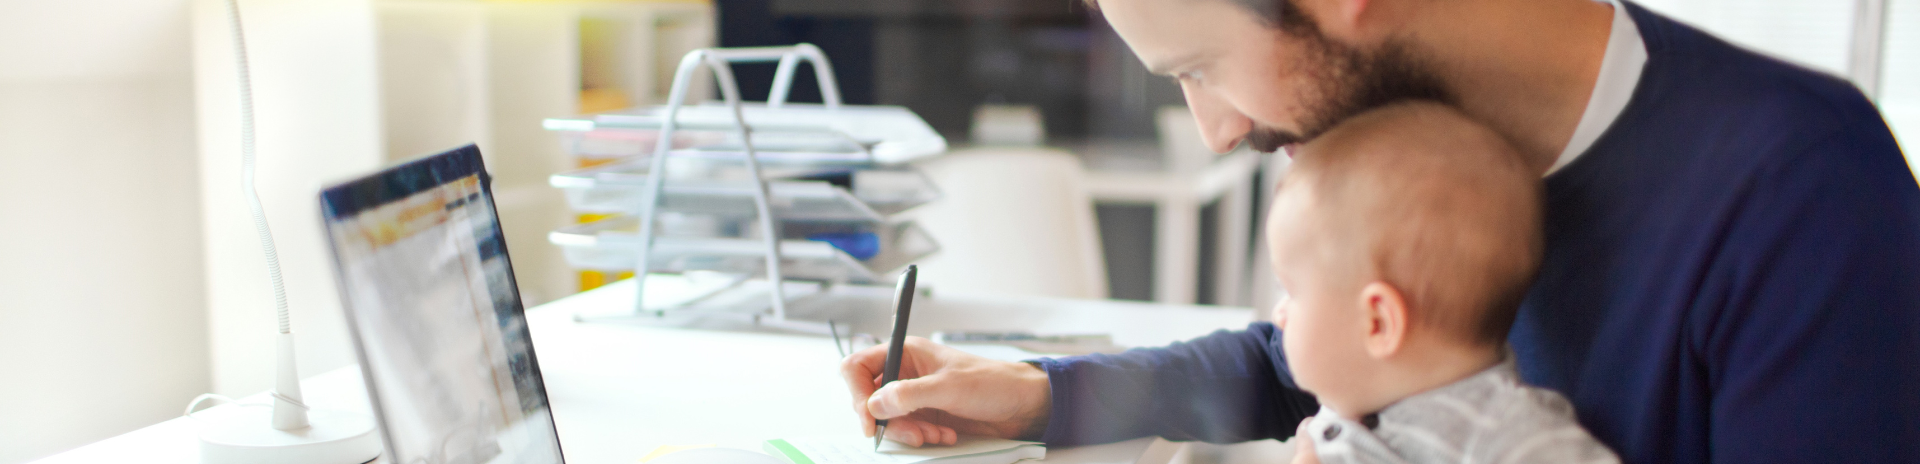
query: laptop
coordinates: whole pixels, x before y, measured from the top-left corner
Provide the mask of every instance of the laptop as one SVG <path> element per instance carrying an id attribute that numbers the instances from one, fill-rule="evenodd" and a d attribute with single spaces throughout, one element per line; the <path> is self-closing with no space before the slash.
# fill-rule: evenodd
<path id="1" fill-rule="evenodd" d="M 407 163 L 325 189 L 321 195 L 323 220 L 333 257 L 343 304 L 385 448 L 385 462 L 397 464 L 561 464 L 561 449 L 490 189 L 490 180 L 477 147 L 470 145 Z"/>

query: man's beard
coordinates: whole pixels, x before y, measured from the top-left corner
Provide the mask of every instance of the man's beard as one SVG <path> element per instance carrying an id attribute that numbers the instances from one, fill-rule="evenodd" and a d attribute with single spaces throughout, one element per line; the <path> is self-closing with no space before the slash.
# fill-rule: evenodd
<path id="1" fill-rule="evenodd" d="M 1371 109 L 1402 101 L 1421 99 L 1453 104 L 1455 100 L 1406 41 L 1396 38 L 1385 41 L 1378 49 L 1368 53 L 1334 41 L 1324 35 L 1310 22 L 1303 21 L 1289 26 L 1285 35 L 1302 39 L 1308 50 L 1308 75 L 1319 85 L 1297 94 L 1305 113 L 1298 118 L 1300 130 L 1296 132 L 1256 124 L 1245 139 L 1251 147 L 1261 152 L 1273 152 L 1284 146 L 1311 140 L 1347 119 Z"/>

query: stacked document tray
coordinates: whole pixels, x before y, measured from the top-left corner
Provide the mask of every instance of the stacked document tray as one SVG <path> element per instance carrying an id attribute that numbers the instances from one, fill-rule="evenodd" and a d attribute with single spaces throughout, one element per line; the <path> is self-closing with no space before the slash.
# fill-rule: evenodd
<path id="1" fill-rule="evenodd" d="M 780 221 L 782 266 L 787 278 L 831 282 L 874 283 L 889 280 L 883 274 L 938 251 L 938 245 L 914 223 L 895 220 L 897 214 L 938 199 L 940 194 L 925 174 L 909 166 L 837 165 L 825 167 L 775 167 L 765 170 L 772 212 Z M 650 269 L 666 272 L 697 270 L 751 272 L 762 265 L 756 260 L 765 252 L 750 223 L 756 214 L 752 188 L 744 186 L 746 170 L 722 160 L 693 160 L 671 171 L 681 177 L 665 180 Z M 611 271 L 632 269 L 639 258 L 638 219 L 631 214 L 634 206 L 647 201 L 648 166 L 642 160 L 553 175 L 550 184 L 565 191 L 571 208 L 583 212 L 620 214 L 608 219 L 564 228 L 549 234 L 550 242 L 561 246 L 570 264 L 579 268 Z M 835 244 L 830 238 L 870 236 L 878 250 Z"/>
<path id="2" fill-rule="evenodd" d="M 907 163 L 945 153 L 946 141 L 912 111 L 898 106 L 840 105 L 830 75 L 822 83 L 828 104 L 785 103 L 784 81 L 776 79 L 777 100 L 761 103 L 736 102 L 637 108 L 606 113 L 547 119 L 543 127 L 560 135 L 563 147 L 577 157 L 615 162 L 551 176 L 549 184 L 564 191 L 572 210 L 611 217 L 554 231 L 549 236 L 575 268 L 603 271 L 643 270 L 650 272 L 716 271 L 753 275 L 777 264 L 780 279 L 863 284 L 890 282 L 890 272 L 936 252 L 939 246 L 924 230 L 897 215 L 941 196 L 928 177 Z M 790 49 L 708 49 L 703 59 L 778 56 L 786 67 L 791 56 L 818 52 L 804 45 Z M 777 238 L 771 241 L 755 221 L 771 221 Z M 655 215 L 652 230 L 642 234 L 640 224 L 647 213 Z M 825 57 L 815 56 L 818 73 Z M 770 218 L 760 218 L 763 203 Z M 673 143 L 660 143 L 666 133 Z"/>
<path id="3" fill-rule="evenodd" d="M 862 163 L 898 164 L 945 153 L 947 146 L 944 139 L 920 118 L 905 107 L 840 105 L 832 108 L 818 104 L 785 104 L 775 107 L 764 104 L 742 104 L 742 117 L 752 129 L 752 142 L 762 162 L 773 164 Z M 666 109 L 653 107 L 576 117 L 547 119 L 544 128 L 561 134 L 564 146 L 575 155 L 591 157 L 613 157 L 651 154 L 657 144 Z M 730 108 L 716 103 L 679 108 L 674 136 L 675 156 L 740 157 L 743 145 Z"/>
<path id="4" fill-rule="evenodd" d="M 862 250 L 865 259 L 857 258 L 849 251 L 826 241 L 809 240 L 796 234 L 783 234 L 780 252 L 783 272 L 786 278 L 827 282 L 875 283 L 891 280 L 888 272 L 905 266 L 938 250 L 938 246 L 926 232 L 911 222 L 897 222 L 859 229 L 861 233 L 872 233 L 877 240 L 877 251 Z M 651 269 L 662 272 L 717 271 L 732 273 L 750 273 L 762 266 L 764 249 L 760 239 L 753 237 L 720 237 L 694 234 L 684 235 L 661 233 L 656 236 L 654 249 L 649 258 Z M 632 269 L 639 257 L 638 221 L 632 215 L 563 228 L 550 234 L 550 241 L 561 246 L 569 263 L 577 267 L 608 270 Z"/>
<path id="5" fill-rule="evenodd" d="M 839 283 L 884 283 L 891 279 L 884 274 L 938 251 L 938 246 L 920 227 L 895 219 L 901 213 L 939 199 L 940 192 L 926 175 L 910 165 L 841 160 L 802 162 L 799 156 L 765 167 L 760 175 L 766 179 L 771 213 L 782 226 L 781 258 L 784 278 Z M 707 157 L 696 149 L 674 150 L 657 208 L 661 215 L 649 269 L 660 272 L 709 270 L 751 273 L 763 266 L 756 261 L 765 251 L 750 224 L 756 213 L 751 176 L 738 161 Z M 570 266 L 605 271 L 632 270 L 639 259 L 637 206 L 648 203 L 649 156 L 630 156 L 621 162 L 550 176 L 550 185 L 564 191 L 571 209 L 585 213 L 613 214 L 609 219 L 564 228 L 549 234 L 550 242 L 562 247 Z M 879 243 L 878 253 L 852 253 L 817 237 L 822 233 L 834 236 L 868 236 Z M 762 159 L 777 158 L 780 152 L 760 151 Z M 799 236 L 796 230 L 831 231 Z"/>
<path id="6" fill-rule="evenodd" d="M 880 222 L 896 214 L 937 199 L 939 194 L 929 179 L 916 169 L 902 166 L 874 166 L 857 169 L 841 166 L 828 167 L 772 167 L 762 174 L 768 178 L 774 214 L 784 220 Z M 753 215 L 752 188 L 743 185 L 748 175 L 743 167 L 722 162 L 700 162 L 698 166 L 683 166 L 675 172 L 695 172 L 697 177 L 667 180 L 662 203 L 664 210 L 730 215 Z M 635 206 L 647 201 L 648 166 L 641 160 L 555 175 L 550 178 L 550 184 L 565 191 L 570 207 L 578 211 L 594 213 L 630 213 Z"/>

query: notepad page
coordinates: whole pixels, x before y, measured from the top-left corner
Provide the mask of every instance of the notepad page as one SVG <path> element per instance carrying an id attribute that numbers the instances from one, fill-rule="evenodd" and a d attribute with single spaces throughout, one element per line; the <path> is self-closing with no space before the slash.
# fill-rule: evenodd
<path id="1" fill-rule="evenodd" d="M 782 441 L 804 455 L 815 464 L 912 464 L 933 461 L 943 464 L 1010 464 L 1023 459 L 1044 459 L 1045 449 L 1042 443 L 980 437 L 962 437 L 955 445 L 914 448 L 889 440 L 882 443 L 879 450 L 875 452 L 871 438 L 833 439 L 795 439 Z"/>

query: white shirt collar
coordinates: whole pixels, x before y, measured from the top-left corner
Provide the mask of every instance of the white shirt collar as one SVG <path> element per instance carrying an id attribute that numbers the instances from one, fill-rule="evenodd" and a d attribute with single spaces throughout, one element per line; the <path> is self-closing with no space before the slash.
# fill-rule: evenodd
<path id="1" fill-rule="evenodd" d="M 1613 16 L 1609 39 L 1601 67 L 1588 103 L 1568 143 L 1546 174 L 1551 175 L 1572 162 L 1591 147 L 1622 113 L 1630 100 L 1637 85 L 1648 57 L 1644 42 L 1636 25 L 1619 0 L 1600 0 L 1612 6 Z"/>

